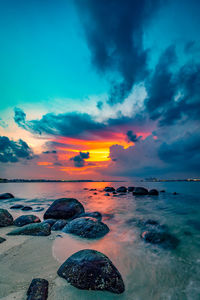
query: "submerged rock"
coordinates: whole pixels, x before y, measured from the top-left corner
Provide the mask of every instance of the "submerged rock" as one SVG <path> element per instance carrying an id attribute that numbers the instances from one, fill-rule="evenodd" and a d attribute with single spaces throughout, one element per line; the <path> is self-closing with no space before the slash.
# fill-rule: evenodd
<path id="1" fill-rule="evenodd" d="M 27 294 L 27 300 L 46 300 L 48 297 L 48 286 L 49 284 L 47 280 L 39 278 L 34 278 L 36 279 L 33 279 L 28 289 Z"/>
<path id="2" fill-rule="evenodd" d="M 63 198 L 55 200 L 47 210 L 44 215 L 44 219 L 70 219 L 78 217 L 81 213 L 84 213 L 84 208 L 82 204 L 77 200 L 73 198 Z"/>
<path id="3" fill-rule="evenodd" d="M 39 218 L 40 217 L 38 217 L 34 215 L 23 215 L 21 216 L 16 219 L 15 218 L 14 225 L 17 226 L 22 227 L 22 226 L 33 223 L 37 223 L 41 222 Z"/>
<path id="4" fill-rule="evenodd" d="M 86 249 L 77 252 L 71 256 L 62 264 L 57 273 L 61 277 L 67 280 L 69 283 L 77 288 L 87 290 L 105 290 L 114 293 L 120 294 L 124 292 L 125 288 L 123 280 L 120 273 L 107 256 L 100 252 L 93 250 Z"/>
<path id="5" fill-rule="evenodd" d="M 160 193 L 165 193 L 167 191 L 164 190 L 160 190 Z"/>
<path id="6" fill-rule="evenodd" d="M 10 209 L 22 209 L 24 206 L 20 204 L 18 204 L 11 206 Z"/>
<path id="7" fill-rule="evenodd" d="M 110 194 L 109 193 L 105 193 L 104 196 L 110 196 Z"/>
<path id="8" fill-rule="evenodd" d="M 179 242 L 179 241 L 176 237 L 169 233 L 164 231 L 148 230 L 146 231 L 144 231 L 141 235 L 142 239 L 144 239 L 144 241 L 153 244 L 157 244 L 161 246 L 166 249 L 174 249 L 178 246 Z"/>
<path id="9" fill-rule="evenodd" d="M 0 209 L 0 227 L 4 227 L 8 226 L 13 225 L 13 218 L 11 214 L 5 209 Z"/>
<path id="10" fill-rule="evenodd" d="M 95 212 L 97 211 L 93 212 L 87 212 L 80 215 L 79 217 L 90 217 L 95 218 L 100 221 L 101 221 L 102 217 L 101 213 L 99 212 Z"/>
<path id="11" fill-rule="evenodd" d="M 44 208 L 42 207 L 36 207 L 35 209 L 34 207 L 34 212 L 39 212 L 44 210 Z"/>
<path id="12" fill-rule="evenodd" d="M 116 190 L 112 187 L 105 187 L 104 190 L 106 192 L 114 192 Z"/>
<path id="13" fill-rule="evenodd" d="M 1 237 L 0 238 L 0 244 L 6 241 L 6 239 Z"/>
<path id="14" fill-rule="evenodd" d="M 32 210 L 32 207 L 28 206 L 24 206 L 21 210 L 26 211 Z"/>
<path id="15" fill-rule="evenodd" d="M 149 195 L 159 195 L 159 193 L 156 189 L 152 189 L 149 191 Z"/>
<path id="16" fill-rule="evenodd" d="M 74 219 L 70 222 L 63 228 L 63 232 L 68 233 L 74 234 L 81 237 L 86 238 L 99 238 L 103 236 L 109 232 L 109 229 L 107 225 L 101 222 L 94 218 L 88 217 L 82 217 Z"/>
<path id="17" fill-rule="evenodd" d="M 148 195 L 148 190 L 146 188 L 142 187 L 135 187 L 134 192 L 133 190 L 133 195 Z"/>
<path id="18" fill-rule="evenodd" d="M 120 186 L 122 187 L 117 188 L 116 192 L 121 193 L 126 193 L 127 192 L 127 188 L 124 186 Z"/>
<path id="19" fill-rule="evenodd" d="M 128 192 L 133 192 L 135 188 L 135 187 L 130 186 L 129 188 L 128 186 Z"/>
<path id="20" fill-rule="evenodd" d="M 14 196 L 10 193 L 2 193 L 4 194 L 0 194 L 0 199 L 7 199 L 14 198 Z"/>
<path id="21" fill-rule="evenodd" d="M 67 223 L 67 221 L 65 220 L 57 220 L 54 224 L 51 229 L 54 231 L 62 230 L 65 226 Z"/>
<path id="22" fill-rule="evenodd" d="M 39 223 L 29 224 L 24 226 L 16 229 L 8 233 L 7 235 L 23 235 L 40 236 L 46 236 L 50 235 L 51 231 L 51 226 L 49 224 L 45 223 L 41 222 L 43 223 Z"/>

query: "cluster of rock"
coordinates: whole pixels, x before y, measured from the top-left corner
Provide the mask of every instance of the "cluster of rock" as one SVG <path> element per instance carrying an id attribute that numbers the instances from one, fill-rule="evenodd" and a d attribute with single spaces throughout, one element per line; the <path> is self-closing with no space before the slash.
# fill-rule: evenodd
<path id="1" fill-rule="evenodd" d="M 131 186 L 127 188 L 128 187 L 122 186 L 116 189 L 116 190 L 112 187 L 105 187 L 104 190 L 106 192 L 105 196 L 109 196 L 110 195 L 109 193 L 117 194 L 118 193 L 123 194 L 129 192 L 129 193 L 132 192 L 134 196 L 135 195 L 137 196 L 142 195 L 150 195 L 155 196 L 159 195 L 159 194 L 158 190 L 154 189 L 152 189 L 148 191 L 146 188 L 142 187 L 135 187 Z"/>

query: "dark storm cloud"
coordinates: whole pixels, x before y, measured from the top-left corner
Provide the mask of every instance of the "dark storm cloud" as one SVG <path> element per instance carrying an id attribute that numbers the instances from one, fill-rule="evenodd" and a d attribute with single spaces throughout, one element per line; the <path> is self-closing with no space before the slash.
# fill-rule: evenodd
<path id="1" fill-rule="evenodd" d="M 89 157 L 89 152 L 85 153 L 86 152 L 80 152 L 80 154 L 75 156 L 69 159 L 72 160 L 74 162 L 74 166 L 77 167 L 83 167 L 85 164 L 85 159 L 88 159 Z"/>
<path id="2" fill-rule="evenodd" d="M 100 130 L 104 129 L 105 126 L 102 124 L 94 121 L 89 114 L 75 112 L 59 114 L 58 115 L 51 113 L 44 115 L 40 120 L 36 120 L 26 121 L 26 114 L 19 108 L 15 108 L 15 114 L 14 119 L 17 124 L 21 127 L 33 133 L 42 134 L 68 136 L 68 137 L 81 136 L 87 135 L 88 133 L 97 132 Z"/>
<path id="3" fill-rule="evenodd" d="M 160 0 L 129 0 L 125 1 L 121 0 L 104 0 L 98 1 L 88 0 L 84 1 L 80 0 L 76 0 L 77 5 L 81 20 L 83 24 L 88 45 L 90 49 L 92 57 L 92 62 L 100 72 L 104 73 L 113 71 L 120 75 L 121 79 L 118 83 L 112 83 L 112 86 L 109 98 L 109 103 L 112 104 L 123 101 L 130 91 L 134 83 L 144 79 L 147 74 L 147 50 L 144 50 L 143 43 L 143 36 L 144 28 L 153 15 L 161 5 L 162 1 Z"/>
<path id="4" fill-rule="evenodd" d="M 135 143 L 139 141 L 141 137 L 142 136 L 138 136 L 132 131 L 131 130 L 127 131 L 127 135 L 126 133 L 129 142 L 131 142 Z"/>
<path id="5" fill-rule="evenodd" d="M 0 136 L 0 162 L 6 163 L 10 162 L 14 163 L 17 162 L 21 159 L 25 159 L 29 160 L 35 158 L 31 149 L 27 144 L 26 142 L 20 139 L 17 141 L 10 140 L 8 137 L 4 136 Z"/>

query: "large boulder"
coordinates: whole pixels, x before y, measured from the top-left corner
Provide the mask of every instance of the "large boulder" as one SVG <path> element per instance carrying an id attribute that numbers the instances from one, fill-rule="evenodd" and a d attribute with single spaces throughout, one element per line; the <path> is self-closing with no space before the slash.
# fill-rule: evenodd
<path id="1" fill-rule="evenodd" d="M 159 194 L 158 190 L 154 189 L 152 189 L 149 191 L 149 195 L 155 195 L 155 196 L 159 195 Z"/>
<path id="2" fill-rule="evenodd" d="M 51 234 L 51 226 L 49 224 L 45 223 L 41 222 L 43 223 L 39 223 L 29 224 L 24 226 L 16 229 L 8 233 L 7 235 L 23 235 L 40 236 L 47 236 Z"/>
<path id="3" fill-rule="evenodd" d="M 115 190 L 119 193 L 126 193 L 127 192 L 127 188 L 124 186 L 122 186 L 116 189 L 118 190 Z"/>
<path id="4" fill-rule="evenodd" d="M 63 228 L 63 232 L 68 233 L 74 234 L 81 237 L 86 238 L 99 238 L 103 236 L 109 232 L 109 229 L 107 225 L 102 222 L 101 222 L 94 218 L 88 217 L 81 217 L 75 219 L 70 222 Z"/>
<path id="5" fill-rule="evenodd" d="M 75 253 L 71 256 L 62 264 L 57 273 L 61 277 L 67 280 L 69 283 L 77 288 L 87 290 L 105 290 L 114 293 L 120 294 L 124 292 L 125 288 L 123 280 L 119 272 L 107 256 L 100 252 L 93 250 L 86 249 Z"/>
<path id="6" fill-rule="evenodd" d="M 4 194 L 0 194 L 0 199 L 7 199 L 14 198 L 14 196 L 10 193 L 2 193 Z"/>
<path id="7" fill-rule="evenodd" d="M 105 187 L 104 190 L 106 192 L 114 192 L 116 190 L 112 187 Z"/>
<path id="8" fill-rule="evenodd" d="M 84 208 L 82 204 L 77 200 L 73 198 L 63 198 L 55 200 L 47 210 L 44 215 L 44 219 L 72 219 L 77 217 L 82 213 L 84 213 Z"/>
<path id="9" fill-rule="evenodd" d="M 37 223 L 41 222 L 39 218 L 40 217 L 38 217 L 34 215 L 23 215 L 21 216 L 16 219 L 15 218 L 14 225 L 20 227 L 21 227 L 25 225 L 33 223 Z"/>
<path id="10" fill-rule="evenodd" d="M 5 209 L 0 209 L 0 227 L 4 227 L 8 226 L 13 225 L 13 218 L 11 214 Z"/>
<path id="11" fill-rule="evenodd" d="M 136 187 L 130 186 L 128 188 L 128 192 L 133 192 L 135 188 Z"/>
<path id="12" fill-rule="evenodd" d="M 28 289 L 27 294 L 27 300 L 46 300 L 48 297 L 48 286 L 49 284 L 47 280 L 39 278 L 34 278 L 36 279 L 33 279 Z"/>
<path id="13" fill-rule="evenodd" d="M 146 188 L 140 187 L 135 187 L 134 192 L 133 190 L 133 195 L 148 195 L 148 190 Z"/>
<path id="14" fill-rule="evenodd" d="M 56 219 L 47 219 L 42 222 L 44 223 L 48 223 L 51 227 L 58 221 Z"/>
<path id="15" fill-rule="evenodd" d="M 65 220 L 57 220 L 52 227 L 51 226 L 52 231 L 56 231 L 61 230 L 64 228 L 67 223 L 67 221 Z"/>

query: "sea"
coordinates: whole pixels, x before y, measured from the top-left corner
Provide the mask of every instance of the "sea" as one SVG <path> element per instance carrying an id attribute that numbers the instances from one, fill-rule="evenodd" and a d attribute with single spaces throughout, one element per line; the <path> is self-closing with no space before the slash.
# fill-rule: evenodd
<path id="1" fill-rule="evenodd" d="M 95 249 L 107 255 L 122 275 L 125 285 L 125 291 L 121 296 L 107 292 L 84 291 L 68 285 L 63 292 L 67 299 L 78 300 L 107 300 L 112 299 L 125 300 L 200 300 L 200 182 L 83 182 L 39 182 L 37 183 L 0 183 L 0 193 L 9 192 L 15 195 L 16 199 L 1 200 L 1 208 L 9 209 L 11 205 L 18 203 L 30 206 L 34 209 L 28 212 L 12 210 L 12 215 L 16 217 L 22 214 L 34 214 L 42 218 L 44 212 L 54 200 L 63 197 L 75 198 L 83 204 L 87 212 L 98 211 L 103 215 L 103 221 L 110 227 L 110 232 L 101 239 L 89 240 L 62 233 L 53 241 L 52 254 L 61 264 L 72 254 L 82 249 Z M 152 245 L 143 241 L 139 224 L 149 219 L 154 220 L 167 227 L 170 233 L 180 241 L 176 249 L 166 249 L 158 245 Z M 108 197 L 103 190 L 105 186 L 112 186 L 116 188 L 122 186 L 142 186 L 149 189 L 154 188 L 160 191 L 165 190 L 157 196 L 134 196 L 131 192 L 117 197 L 111 193 Z"/>

